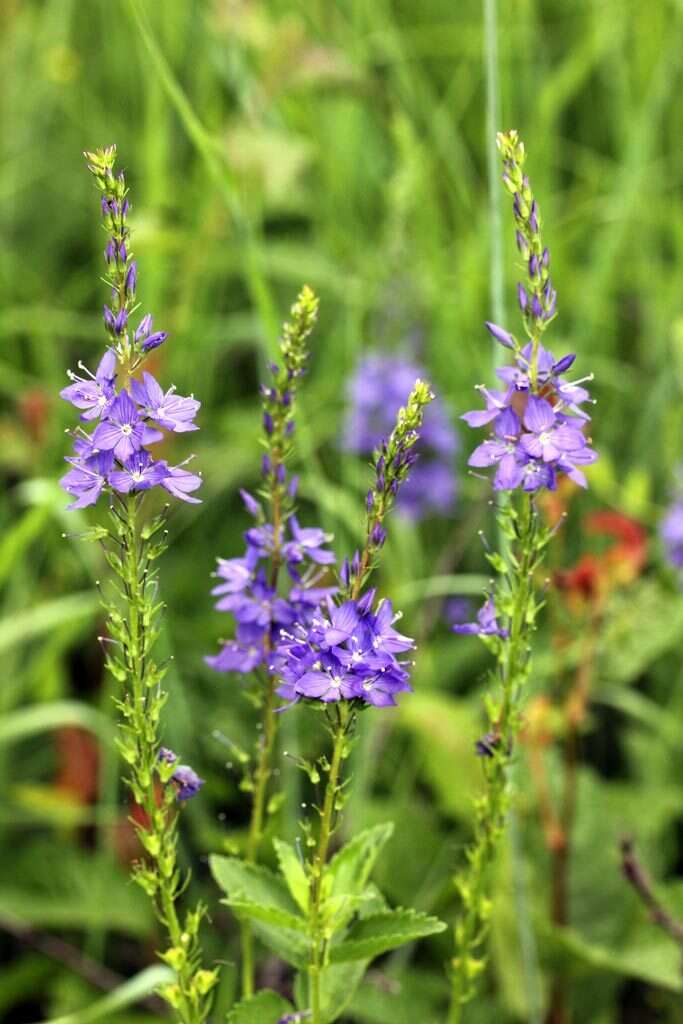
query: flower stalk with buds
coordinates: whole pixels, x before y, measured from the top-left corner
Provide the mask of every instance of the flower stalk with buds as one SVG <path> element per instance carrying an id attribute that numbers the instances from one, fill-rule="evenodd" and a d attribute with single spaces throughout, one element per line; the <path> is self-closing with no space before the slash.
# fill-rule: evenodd
<path id="1" fill-rule="evenodd" d="M 456 633 L 479 635 L 496 658 L 486 705 L 488 728 L 475 745 L 484 773 L 484 791 L 475 804 L 474 834 L 464 864 L 455 879 L 461 906 L 454 929 L 455 953 L 451 966 L 452 990 L 449 1024 L 460 1024 L 465 1004 L 472 998 L 486 963 L 485 945 L 491 910 L 491 872 L 503 836 L 509 800 L 509 770 L 522 720 L 523 701 L 530 671 L 531 642 L 542 600 L 534 582 L 554 530 L 544 525 L 535 505 L 535 495 L 544 489 L 555 489 L 559 474 L 565 474 L 579 486 L 588 485 L 582 469 L 598 458 L 585 433 L 589 417 L 583 407 L 591 401 L 582 381 L 569 382 L 563 377 L 576 359 L 572 353 L 557 360 L 540 342 L 557 313 L 557 298 L 549 274 L 550 255 L 542 240 L 540 211 L 524 168 L 526 153 L 516 131 L 498 134 L 497 142 L 503 161 L 503 183 L 512 196 L 517 246 L 523 261 L 524 277 L 517 290 L 527 341 L 522 345 L 510 331 L 494 323 L 485 324 L 495 339 L 512 353 L 513 363 L 496 371 L 502 386 L 497 389 L 479 388 L 487 407 L 466 413 L 462 418 L 472 427 L 488 426 L 491 432 L 469 457 L 471 467 L 495 467 L 493 489 L 510 495 L 498 513 L 503 550 L 487 554 L 498 577 L 494 592 L 488 595 L 476 621 L 454 626 Z"/>
<path id="2" fill-rule="evenodd" d="M 177 979 L 160 990 L 179 1024 L 203 1024 L 209 1013 L 218 972 L 202 968 L 199 929 L 205 909 L 200 905 L 183 913 L 178 902 L 189 879 L 182 877 L 177 861 L 178 808 L 201 789 L 202 781 L 190 766 L 179 764 L 176 754 L 161 746 L 161 715 L 167 697 L 162 685 L 168 666 L 155 660 L 154 652 L 162 610 L 156 565 L 167 544 L 167 503 L 158 514 L 146 513 L 149 492 L 158 487 L 180 500 L 193 503 L 202 479 L 180 466 L 172 467 L 164 460 L 155 460 L 149 449 L 164 437 L 162 431 L 179 432 L 197 430 L 193 420 L 200 404 L 192 398 L 182 398 L 172 389 L 164 393 L 151 374 L 141 370 L 148 352 L 165 342 L 166 332 L 153 332 L 151 315 L 144 316 L 134 332 L 129 323 L 136 310 L 137 268 L 130 246 L 128 191 L 123 173 L 114 174 L 116 151 L 112 146 L 85 155 L 101 196 L 102 221 L 108 238 L 105 250 L 106 277 L 112 295 L 103 312 L 108 346 L 94 375 L 80 366 L 86 376 L 71 374 L 71 383 L 60 394 L 80 411 L 81 426 L 74 432 L 74 454 L 66 459 L 71 468 L 60 482 L 73 499 L 71 510 L 95 505 L 103 495 L 109 500 L 110 527 L 96 526 L 83 536 L 100 541 L 118 584 L 101 594 L 107 617 L 108 636 L 102 638 L 107 668 L 121 689 L 115 702 L 120 714 L 118 746 L 127 770 L 126 783 L 142 814 L 134 825 L 145 856 L 134 865 L 133 876 L 152 900 L 158 917 L 167 932 L 168 945 L 159 956 L 174 970 Z"/>

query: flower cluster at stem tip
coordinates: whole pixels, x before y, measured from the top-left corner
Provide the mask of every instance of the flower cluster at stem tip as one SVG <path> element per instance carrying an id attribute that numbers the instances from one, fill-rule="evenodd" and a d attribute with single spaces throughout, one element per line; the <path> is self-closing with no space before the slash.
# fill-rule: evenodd
<path id="1" fill-rule="evenodd" d="M 392 428 L 398 411 L 416 380 L 424 376 L 423 369 L 410 359 L 391 353 L 376 352 L 362 356 L 348 385 L 349 406 L 343 427 L 342 446 L 345 450 L 371 456 L 378 437 L 385 436 Z M 457 482 L 453 462 L 460 446 L 458 436 L 444 403 L 437 397 L 426 410 L 417 447 L 419 458 L 397 501 L 397 512 L 407 518 L 418 521 L 431 514 L 445 515 L 452 510 L 457 494 Z"/>
<path id="2" fill-rule="evenodd" d="M 409 680 L 409 664 L 397 656 L 415 648 L 414 641 L 393 628 L 398 618 L 389 600 L 382 600 L 374 609 L 375 589 L 364 589 L 386 540 L 385 521 L 417 458 L 416 447 L 425 409 L 434 398 L 429 386 L 417 379 L 405 407 L 399 410 L 395 427 L 388 439 L 382 441 L 374 453 L 375 480 L 366 497 L 366 538 L 363 550 L 355 552 L 351 560 L 345 559 L 340 570 L 340 588 L 334 597 L 328 596 L 306 623 L 297 622 L 293 629 L 282 629 L 270 668 L 282 679 L 277 694 L 293 703 L 306 699 L 327 704 L 349 700 L 360 706 L 394 706 L 398 693 L 412 690 Z"/>
<path id="3" fill-rule="evenodd" d="M 80 411 L 81 424 L 96 424 L 91 434 L 83 425 L 73 431 L 74 453 L 65 460 L 72 466 L 59 483 L 74 499 L 68 509 L 80 509 L 96 504 L 103 492 L 136 493 L 159 486 L 175 497 L 186 502 L 199 502 L 192 494 L 201 486 L 201 477 L 184 468 L 185 463 L 171 467 L 166 460 L 155 460 L 148 448 L 164 438 L 163 430 L 176 433 L 198 430 L 194 419 L 201 404 L 192 397 L 180 397 L 173 387 L 165 391 L 151 374 L 143 370 L 141 380 L 133 376 L 141 367 L 148 353 L 165 343 L 167 332 L 155 331 L 151 314 L 144 315 L 134 331 L 129 323 L 138 308 L 136 298 L 138 273 L 130 245 L 130 232 L 127 221 L 130 207 L 124 173 L 113 174 L 117 148 L 113 146 L 84 154 L 101 194 L 102 225 L 108 236 L 104 254 L 106 269 L 105 279 L 111 290 L 110 304 L 104 305 L 103 320 L 109 343 L 94 374 L 79 362 L 80 373 L 69 372 L 71 383 L 59 393 Z"/>
<path id="4" fill-rule="evenodd" d="M 215 576 L 219 581 L 211 591 L 217 599 L 216 610 L 231 613 L 236 623 L 235 638 L 225 642 L 219 654 L 205 657 L 206 663 L 216 671 L 247 674 L 261 667 L 269 669 L 269 658 L 282 629 L 308 622 L 320 603 L 337 591 L 335 586 L 319 586 L 328 570 L 335 562 L 335 555 L 325 546 L 333 539 L 319 527 L 302 527 L 295 513 L 298 478 L 287 473 L 287 462 L 291 459 L 295 429 L 295 401 L 299 382 L 305 371 L 307 359 L 306 341 L 317 319 L 318 300 L 309 287 L 304 287 L 291 311 L 291 319 L 285 324 L 280 345 L 282 364 L 271 363 L 268 368 L 271 381 L 261 386 L 263 445 L 265 449 L 261 466 L 262 487 L 259 492 L 263 504 L 245 490 L 240 491 L 245 507 L 256 523 L 243 534 L 246 545 L 243 557 L 218 560 Z M 279 570 L 287 568 L 286 578 Z"/>
<path id="5" fill-rule="evenodd" d="M 516 132 L 499 133 L 497 140 L 503 159 L 503 183 L 513 197 L 517 247 L 524 262 L 526 281 L 518 284 L 518 298 L 528 342 L 521 344 L 514 335 L 499 325 L 487 321 L 486 327 L 497 342 L 512 352 L 513 363 L 495 371 L 503 387 L 495 389 L 478 386 L 487 407 L 465 413 L 462 418 L 472 427 L 489 426 L 492 435 L 477 447 L 469 458 L 469 465 L 477 468 L 496 467 L 493 483 L 494 490 L 509 491 L 520 489 L 529 492 L 556 488 L 558 474 L 563 473 L 581 487 L 588 485 L 582 469 L 597 460 L 597 454 L 590 446 L 585 430 L 590 417 L 583 407 L 591 401 L 589 392 L 582 385 L 593 376 L 570 382 L 564 376 L 574 363 L 576 356 L 570 353 L 557 360 L 540 342 L 543 334 L 556 315 L 557 299 L 550 277 L 550 255 L 542 240 L 540 212 L 524 170 L 525 150 Z"/>

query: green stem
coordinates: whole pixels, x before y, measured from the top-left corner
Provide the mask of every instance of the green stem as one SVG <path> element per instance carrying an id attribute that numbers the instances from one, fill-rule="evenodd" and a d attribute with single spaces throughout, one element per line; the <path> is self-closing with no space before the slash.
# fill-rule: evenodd
<path id="1" fill-rule="evenodd" d="M 533 598 L 533 572 L 539 552 L 539 534 L 531 497 L 524 494 L 516 517 L 517 537 L 505 575 L 511 608 L 509 635 L 502 645 L 498 659 L 498 678 L 501 690 L 500 708 L 492 723 L 498 741 L 494 757 L 485 760 L 486 789 L 477 806 L 473 841 L 469 849 L 467 865 L 457 878 L 463 908 L 455 926 L 455 957 L 453 962 L 451 1003 L 448 1024 L 460 1024 L 463 1018 L 464 1006 L 473 996 L 477 977 L 485 965 L 478 954 L 486 936 L 490 911 L 489 886 L 491 869 L 495 861 L 504 828 L 508 797 L 508 773 L 511 751 L 518 727 L 519 690 L 526 677 L 528 666 L 528 636 Z"/>
<path id="2" fill-rule="evenodd" d="M 311 957 L 308 970 L 310 986 L 311 1016 L 311 1024 L 322 1024 L 320 996 L 320 977 L 326 955 L 321 913 L 322 885 L 332 831 L 334 813 L 340 786 L 340 774 L 347 747 L 347 734 L 350 722 L 350 710 L 345 702 L 340 701 L 336 708 L 337 720 L 333 736 L 333 746 L 322 811 L 317 845 L 311 868 L 309 917 L 311 942 Z"/>
<path id="3" fill-rule="evenodd" d="M 141 548 L 137 517 L 138 496 L 130 494 L 125 505 L 125 556 L 122 578 L 128 599 L 128 664 L 133 702 L 132 725 L 136 737 L 138 758 L 132 770 L 148 821 L 144 831 L 152 841 L 145 846 L 155 862 L 157 885 L 155 899 L 158 915 L 166 928 L 170 944 L 176 950 L 185 952 L 187 944 L 176 909 L 178 890 L 175 835 L 175 813 L 165 800 L 158 806 L 155 769 L 158 747 L 155 716 L 149 716 L 148 688 L 146 684 L 146 661 L 149 653 L 146 626 L 153 614 L 153 602 L 146 590 L 147 561 Z M 197 1002 L 193 984 L 194 967 L 189 956 L 176 965 L 177 987 L 176 1008 L 179 1024 L 200 1024 L 207 1014 Z"/>
<path id="4" fill-rule="evenodd" d="M 265 684 L 265 698 L 263 718 L 263 729 L 257 766 L 254 775 L 254 789 L 245 860 L 250 864 L 256 864 L 263 831 L 268 783 L 272 772 L 271 759 L 276 733 L 275 690 L 275 679 L 269 674 Z M 242 969 L 242 990 L 244 999 L 254 994 L 254 972 L 253 933 L 250 923 L 245 921 L 241 927 Z"/>

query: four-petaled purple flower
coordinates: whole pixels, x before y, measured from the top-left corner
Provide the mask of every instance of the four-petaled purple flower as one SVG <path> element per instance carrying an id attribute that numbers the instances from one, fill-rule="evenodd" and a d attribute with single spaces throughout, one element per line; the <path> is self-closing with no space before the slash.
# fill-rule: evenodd
<path id="1" fill-rule="evenodd" d="M 199 402 L 192 397 L 184 397 L 177 395 L 173 386 L 165 393 L 151 374 L 143 372 L 143 382 L 134 380 L 131 385 L 132 394 L 141 409 L 151 419 L 169 431 L 180 432 L 193 431 L 199 429 L 193 421 L 200 406 Z"/>
<path id="2" fill-rule="evenodd" d="M 123 463 L 142 447 L 143 439 L 143 423 L 140 417 L 137 407 L 126 390 L 122 390 L 112 404 L 106 419 L 100 422 L 93 436 L 93 446 L 105 451 L 113 451 L 115 457 Z"/>
<path id="3" fill-rule="evenodd" d="M 107 349 L 99 364 L 94 377 L 81 363 L 78 367 L 88 374 L 88 378 L 82 377 L 70 371 L 69 376 L 73 382 L 59 393 L 61 397 L 83 411 L 80 417 L 82 421 L 89 421 L 104 415 L 109 408 L 115 395 L 114 384 L 116 373 L 116 355 L 113 349 Z"/>
<path id="4" fill-rule="evenodd" d="M 486 636 L 497 636 L 504 639 L 509 635 L 508 630 L 499 626 L 495 605 L 493 598 L 489 597 L 477 614 L 477 622 L 459 623 L 452 626 L 452 631 L 459 634 Z"/>

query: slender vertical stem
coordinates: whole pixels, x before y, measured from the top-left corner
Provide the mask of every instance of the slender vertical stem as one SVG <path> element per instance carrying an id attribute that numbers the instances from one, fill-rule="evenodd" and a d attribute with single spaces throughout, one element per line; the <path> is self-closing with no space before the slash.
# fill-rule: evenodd
<path id="1" fill-rule="evenodd" d="M 148 653 L 146 622 L 150 616 L 149 596 L 146 591 L 147 562 L 141 547 L 138 520 L 138 495 L 129 494 L 124 509 L 125 535 L 125 554 L 122 577 L 127 598 L 127 615 L 128 633 L 127 654 L 133 711 L 131 719 L 137 740 L 137 761 L 134 770 L 137 785 L 142 794 L 142 803 L 148 823 L 143 831 L 153 840 L 145 846 L 155 862 L 157 883 L 156 904 L 159 916 L 166 928 L 171 947 L 180 951 L 184 948 L 183 933 L 175 902 L 178 895 L 174 811 L 169 809 L 165 801 L 158 803 L 155 776 L 155 760 L 157 748 L 156 727 L 148 721 L 147 704 L 146 664 Z M 196 966 L 185 956 L 176 966 L 177 984 L 176 1011 L 179 1024 L 197 1024 L 206 1016 L 191 995 Z"/>
<path id="2" fill-rule="evenodd" d="M 345 702 L 341 701 L 336 707 L 337 719 L 333 736 L 333 746 L 321 817 L 318 841 L 311 868 L 310 895 L 310 911 L 311 957 L 309 968 L 311 1011 L 311 1024 L 321 1024 L 320 979 L 325 953 L 320 920 L 322 881 L 332 833 L 333 817 L 339 789 L 341 769 L 345 754 L 350 712 Z"/>
<path id="3" fill-rule="evenodd" d="M 533 599 L 532 572 L 537 553 L 538 533 L 537 520 L 530 496 L 525 494 L 522 498 L 517 516 L 517 540 L 514 546 L 514 563 L 510 563 L 506 576 L 511 608 L 509 634 L 499 655 L 498 678 L 501 690 L 500 709 L 493 724 L 497 739 L 497 749 L 494 757 L 484 763 L 486 778 L 486 793 L 477 806 L 474 837 L 468 852 L 468 864 L 458 878 L 463 907 L 455 927 L 456 956 L 452 966 L 452 993 L 448 1024 L 461 1024 L 465 1003 L 472 997 L 474 980 L 484 965 L 477 957 L 487 931 L 490 912 L 488 893 L 490 874 L 500 844 L 507 807 L 509 762 L 512 742 L 516 728 L 516 691 L 524 679 L 528 662 L 527 633 L 530 607 Z"/>
<path id="4" fill-rule="evenodd" d="M 246 861 L 250 864 L 256 864 L 263 831 L 268 783 L 271 775 L 271 758 L 276 736 L 275 681 L 269 673 L 264 683 L 263 729 L 261 736 L 258 761 L 254 776 L 254 787 L 251 814 L 246 849 Z M 254 991 L 253 933 L 250 923 L 246 921 L 241 926 L 242 969 L 242 988 L 244 997 L 250 997 Z"/>

